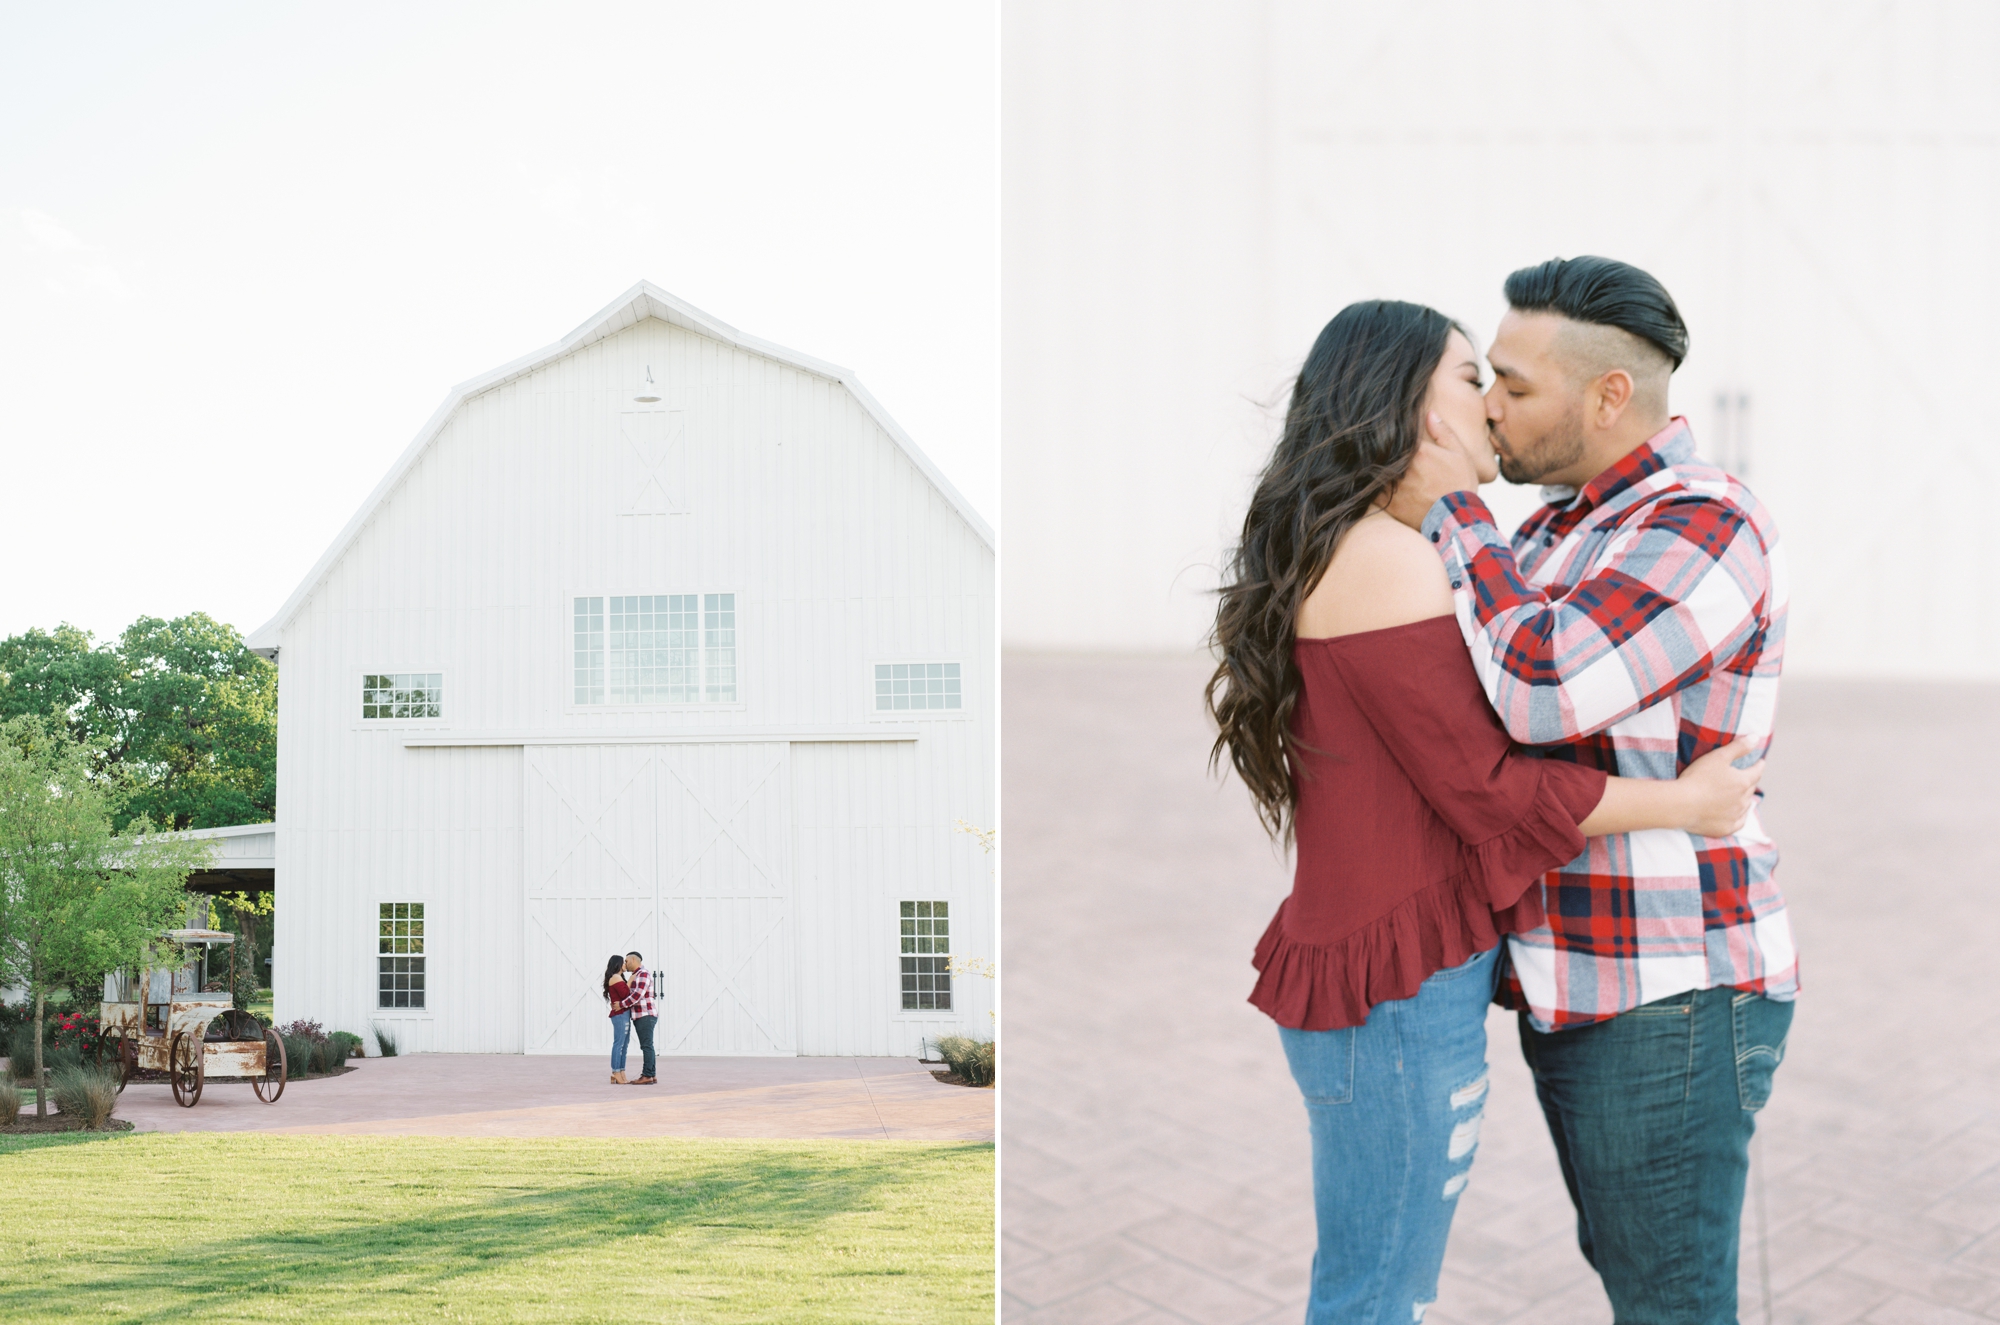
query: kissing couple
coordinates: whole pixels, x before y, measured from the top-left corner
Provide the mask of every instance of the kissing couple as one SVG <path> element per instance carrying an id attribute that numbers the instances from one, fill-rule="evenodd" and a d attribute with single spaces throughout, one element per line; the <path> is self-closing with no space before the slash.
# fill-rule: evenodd
<path id="1" fill-rule="evenodd" d="M 1307 1322 L 1411 1325 L 1435 1298 L 1450 1224 L 1473 1163 L 1488 1084 L 1485 1024 L 1491 1001 L 1517 1011 L 1520 1042 L 1575 1211 L 1581 1251 L 1600 1277 L 1620 1325 L 1735 1325 L 1741 1209 L 1752 1133 L 1783 1054 L 1798 985 L 1796 954 L 1756 791 L 1773 728 L 1785 632 L 1787 579 L 1776 525 L 1741 481 L 1699 457 L 1689 423 L 1669 410 L 1669 380 L 1688 352 L 1688 331 L 1668 291 L 1649 273 L 1607 258 L 1579 257 L 1516 270 L 1485 362 L 1467 329 L 1432 308 L 1387 300 L 1350 304 L 1323 329 L 1298 374 L 1280 439 L 1261 474 L 1222 588 L 1212 640 L 1220 661 L 1205 696 L 1220 731 L 1210 757 L 1229 756 L 1271 834 L 1296 846 L 1295 884 L 1256 949 L 1253 1003 L 1272 1018 L 1309 1117 L 1317 1230 Z M 1541 485 L 1542 505 L 1509 537 L 1477 492 L 1499 477 Z"/>

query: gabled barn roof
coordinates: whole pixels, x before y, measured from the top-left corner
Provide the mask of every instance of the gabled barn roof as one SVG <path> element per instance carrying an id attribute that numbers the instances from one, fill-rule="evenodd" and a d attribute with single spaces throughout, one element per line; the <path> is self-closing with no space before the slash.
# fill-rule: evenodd
<path id="1" fill-rule="evenodd" d="M 459 407 L 465 400 L 527 374 L 567 354 L 618 333 L 650 317 L 835 381 L 847 389 L 896 443 L 990 549 L 994 544 L 992 529 L 849 370 L 741 332 L 643 280 L 562 339 L 454 388 L 277 613 L 248 637 L 248 647 L 268 654 L 277 647 L 279 632 L 315 590 Z"/>

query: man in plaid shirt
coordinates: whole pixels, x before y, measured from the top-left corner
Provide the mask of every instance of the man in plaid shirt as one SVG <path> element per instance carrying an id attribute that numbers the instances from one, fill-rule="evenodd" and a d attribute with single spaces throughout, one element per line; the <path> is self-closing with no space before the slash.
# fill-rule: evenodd
<path id="1" fill-rule="evenodd" d="M 1667 412 L 1667 381 L 1686 353 L 1687 331 L 1670 296 L 1650 274 L 1603 258 L 1580 258 L 1517 271 L 1505 285 L 1510 307 L 1488 356 L 1496 375 L 1487 397 L 1490 440 L 1510 481 L 1543 483 L 1544 506 L 1508 541 L 1479 497 L 1466 439 L 1452 438 L 1437 416 L 1390 509 L 1432 539 L 1446 563 L 1462 631 L 1492 705 L 1517 742 L 1622 776 L 1672 779 L 1696 757 L 1748 736 L 1761 757 L 1771 738 L 1785 629 L 1786 587 L 1782 548 L 1769 514 L 1736 479 L 1698 458 L 1687 422 Z M 1798 981 L 1793 937 L 1774 875 L 1778 853 L 1754 812 L 1740 834 L 1721 840 L 1661 829 L 1590 840 L 1585 853 L 1543 880 L 1547 925 L 1511 938 L 1502 1003 L 1522 1010 L 1521 1041 L 1578 1216 L 1581 1249 L 1600 1274 L 1619 1320 L 1734 1323 L 1738 1233 L 1750 1135 L 1782 1055 Z"/>
<path id="2" fill-rule="evenodd" d="M 642 1051 L 642 1070 L 639 1078 L 631 1084 L 638 1085 L 657 1084 L 656 1072 L 655 1031 L 658 1021 L 650 971 L 643 964 L 642 954 L 635 951 L 627 954 L 624 965 L 632 993 L 623 1007 L 633 1014 L 632 1024 L 637 1034 Z"/>

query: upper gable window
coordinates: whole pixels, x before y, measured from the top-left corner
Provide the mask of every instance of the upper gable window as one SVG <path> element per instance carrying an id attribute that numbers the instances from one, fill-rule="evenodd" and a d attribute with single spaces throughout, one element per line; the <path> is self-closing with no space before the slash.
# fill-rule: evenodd
<path id="1" fill-rule="evenodd" d="M 362 719 L 367 720 L 390 719 L 437 719 L 442 717 L 442 673 L 402 673 L 398 674 L 365 674 L 362 679 Z"/>
<path id="2" fill-rule="evenodd" d="M 909 710 L 958 710 L 962 708 L 961 671 L 958 662 L 879 664 L 875 666 L 875 707 L 878 712 Z"/>
<path id="3" fill-rule="evenodd" d="M 580 704 L 682 705 L 735 702 L 737 658 L 734 593 L 577 597 L 573 606 L 574 703 Z"/>

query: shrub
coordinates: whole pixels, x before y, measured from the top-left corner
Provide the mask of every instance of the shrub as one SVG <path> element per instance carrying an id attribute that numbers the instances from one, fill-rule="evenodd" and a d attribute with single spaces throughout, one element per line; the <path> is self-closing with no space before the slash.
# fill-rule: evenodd
<path id="1" fill-rule="evenodd" d="M 348 1054 L 361 1050 L 366 1043 L 361 1037 L 350 1032 L 342 1031 L 332 1032 L 330 1039 L 344 1045 Z"/>
<path id="2" fill-rule="evenodd" d="M 349 1051 L 346 1043 L 337 1038 L 331 1038 L 314 1046 L 313 1053 L 314 1070 L 322 1073 L 335 1071 L 344 1065 Z"/>
<path id="3" fill-rule="evenodd" d="M 393 1033 L 379 1024 L 372 1024 L 371 1029 L 377 1045 L 379 1055 L 384 1058 L 398 1055 L 398 1045 Z"/>
<path id="4" fill-rule="evenodd" d="M 61 1113 L 80 1120 L 88 1130 L 102 1130 L 111 1117 L 119 1094 L 117 1075 L 99 1068 L 78 1065 L 62 1067 L 52 1075 L 51 1097 Z"/>
<path id="5" fill-rule="evenodd" d="M 11 1126 L 18 1118 L 21 1105 L 21 1095 L 17 1086 L 10 1080 L 0 1080 L 0 1126 Z"/>
<path id="6" fill-rule="evenodd" d="M 55 1047 L 74 1049 L 80 1055 L 95 1046 L 100 1021 L 96 1015 L 72 1012 L 63 1014 L 48 1021 L 50 1043 Z"/>
<path id="7" fill-rule="evenodd" d="M 281 1036 L 290 1037 L 299 1037 L 315 1044 L 323 1042 L 328 1038 L 320 1023 L 312 1020 L 299 1019 L 287 1025 L 275 1027 Z"/>
<path id="8" fill-rule="evenodd" d="M 29 1080 L 33 1074 L 34 1028 L 31 1021 L 14 1026 L 8 1036 L 9 1075 L 18 1080 Z"/>
<path id="9" fill-rule="evenodd" d="M 284 1031 L 279 1032 L 284 1045 L 289 1075 L 294 1078 L 305 1076 L 312 1071 L 314 1044 L 309 1038 Z"/>
<path id="10" fill-rule="evenodd" d="M 938 1052 L 954 1073 L 975 1086 L 988 1086 L 993 1084 L 997 1072 L 996 1047 L 994 1041 L 976 1041 L 964 1036 L 946 1036 L 935 1041 Z"/>

